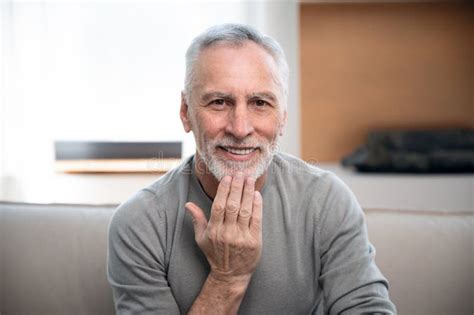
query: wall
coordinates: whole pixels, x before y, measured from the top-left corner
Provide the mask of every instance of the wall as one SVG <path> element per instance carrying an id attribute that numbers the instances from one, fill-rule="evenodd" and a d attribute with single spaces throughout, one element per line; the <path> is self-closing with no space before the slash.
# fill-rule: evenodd
<path id="1" fill-rule="evenodd" d="M 299 155 L 298 71 L 298 3 L 289 0 L 272 3 L 256 2 L 154 2 L 150 3 L 112 2 L 97 0 L 90 3 L 73 3 L 0 1 L 0 139 L 0 200 L 39 202 L 117 203 L 124 200 L 132 193 L 156 179 L 157 174 L 117 175 L 71 175 L 57 174 L 54 170 L 54 140 L 127 141 L 183 141 L 183 157 L 195 152 L 194 140 L 191 134 L 185 134 L 178 115 L 184 72 L 184 53 L 192 38 L 212 24 L 234 22 L 250 24 L 275 37 L 282 44 L 294 72 L 290 90 L 290 117 L 287 132 L 282 140 L 282 150 Z"/>
<path id="2" fill-rule="evenodd" d="M 473 69 L 474 7 L 466 3 L 352 3 L 327 4 L 304 3 L 300 6 L 301 54 L 301 111 L 302 157 L 307 160 L 318 161 L 336 161 L 363 142 L 368 130 L 375 128 L 415 128 L 465 126 L 474 127 L 474 107 L 473 98 L 474 80 Z"/>

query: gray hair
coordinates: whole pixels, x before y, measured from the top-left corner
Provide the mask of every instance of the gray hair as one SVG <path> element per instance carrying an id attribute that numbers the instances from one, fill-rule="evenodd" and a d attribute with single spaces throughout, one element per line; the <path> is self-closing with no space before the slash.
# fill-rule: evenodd
<path id="1" fill-rule="evenodd" d="M 189 97 L 192 92 L 195 75 L 194 67 L 200 53 L 205 49 L 219 42 L 224 42 L 241 47 L 245 41 L 253 41 L 267 51 L 275 60 L 278 70 L 278 75 L 277 82 L 281 87 L 284 100 L 284 106 L 286 106 L 288 95 L 288 85 L 289 69 L 283 49 L 277 41 L 269 36 L 263 34 L 257 30 L 249 26 L 240 24 L 221 24 L 209 28 L 193 40 L 187 50 L 185 57 L 186 61 L 185 80 L 184 92 L 189 103 Z"/>

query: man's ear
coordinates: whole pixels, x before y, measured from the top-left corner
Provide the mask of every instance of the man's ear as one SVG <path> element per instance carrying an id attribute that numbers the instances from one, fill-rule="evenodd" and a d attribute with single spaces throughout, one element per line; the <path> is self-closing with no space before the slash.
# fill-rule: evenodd
<path id="1" fill-rule="evenodd" d="M 279 135 L 281 136 L 283 135 L 283 131 L 287 123 L 287 111 L 288 110 L 284 109 L 282 120 L 281 120 L 279 128 Z"/>
<path id="2" fill-rule="evenodd" d="M 184 93 L 185 92 L 181 92 L 181 101 L 180 112 L 180 116 L 185 132 L 188 133 L 191 131 L 192 131 L 192 125 L 189 119 L 189 107 L 186 101 L 186 97 Z"/>

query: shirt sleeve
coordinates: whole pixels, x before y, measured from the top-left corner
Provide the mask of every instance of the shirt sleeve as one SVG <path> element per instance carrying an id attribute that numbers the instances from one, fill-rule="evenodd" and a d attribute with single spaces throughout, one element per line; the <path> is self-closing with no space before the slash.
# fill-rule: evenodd
<path id="1" fill-rule="evenodd" d="M 166 248 L 167 244 L 166 229 L 166 215 L 158 211 L 155 200 L 156 196 L 149 191 L 143 190 L 138 193 L 128 201 L 118 207 L 113 216 L 108 230 L 108 246 L 107 269 L 108 280 L 113 290 L 114 303 L 117 314 L 179 314 L 179 310 L 167 279 Z"/>
<path id="2" fill-rule="evenodd" d="M 323 290 L 326 310 L 329 314 L 396 314 L 396 310 L 388 295 L 388 283 L 375 264 L 375 249 L 369 242 L 363 212 L 354 195 L 344 183 L 332 173 L 328 173 L 325 178 L 326 194 L 320 213 L 318 232 L 319 230 L 321 265 L 320 284 Z"/>

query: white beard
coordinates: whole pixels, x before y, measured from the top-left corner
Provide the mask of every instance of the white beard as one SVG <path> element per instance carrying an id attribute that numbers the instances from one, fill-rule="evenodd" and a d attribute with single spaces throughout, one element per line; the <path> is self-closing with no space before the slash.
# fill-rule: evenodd
<path id="1" fill-rule="evenodd" d="M 263 175 L 270 164 L 278 147 L 278 136 L 276 136 L 274 140 L 270 142 L 265 141 L 265 143 L 247 140 L 237 141 L 229 137 L 222 139 L 209 141 L 204 146 L 203 150 L 198 146 L 197 152 L 205 163 L 208 169 L 218 181 L 221 181 L 224 176 L 228 175 L 232 176 L 239 171 L 243 173 L 245 177 L 251 177 L 256 179 Z M 218 146 L 234 146 L 257 147 L 260 152 L 258 157 L 248 161 L 242 161 L 224 160 L 216 155 L 214 152 Z"/>

